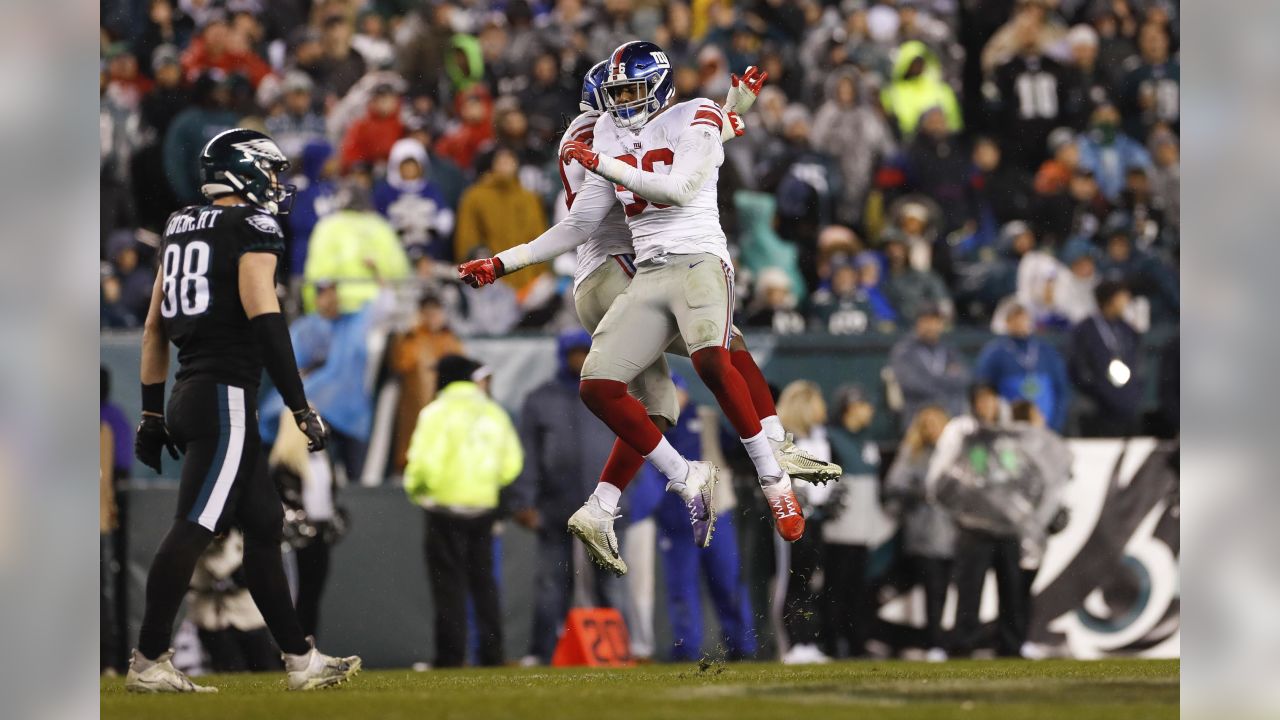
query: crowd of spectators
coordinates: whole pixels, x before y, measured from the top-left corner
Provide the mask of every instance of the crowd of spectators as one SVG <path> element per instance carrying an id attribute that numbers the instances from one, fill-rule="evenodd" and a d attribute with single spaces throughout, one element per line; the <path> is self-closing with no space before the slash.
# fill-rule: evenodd
<path id="1" fill-rule="evenodd" d="M 577 90 L 585 70 L 625 39 L 648 38 L 663 46 L 672 62 L 677 99 L 724 96 L 730 74 L 756 63 L 772 78 L 747 120 L 747 136 L 729 145 L 720 176 L 721 214 L 739 268 L 742 322 L 780 332 L 872 333 L 910 329 L 923 302 L 941 305 L 950 323 L 999 326 L 1000 302 L 1014 296 L 1030 310 L 1034 327 L 1064 329 L 1096 311 L 1091 289 L 1104 280 L 1122 281 L 1136 300 L 1129 321 L 1141 330 L 1178 319 L 1178 8 L 1168 0 L 859 0 L 660 3 L 643 0 L 465 2 L 192 0 L 104 1 L 101 31 L 102 324 L 112 327 L 136 326 L 145 310 L 157 234 L 169 211 L 200 200 L 195 154 L 212 134 L 237 124 L 266 130 L 293 160 L 299 193 L 289 224 L 287 273 L 310 280 L 366 276 L 360 234 L 396 239 L 379 253 L 402 256 L 385 280 L 447 281 L 453 263 L 533 239 L 563 212 L 555 143 L 576 108 Z M 510 318 L 501 325 L 562 329 L 569 262 L 513 274 L 485 303 L 449 302 L 458 319 L 480 311 Z"/>

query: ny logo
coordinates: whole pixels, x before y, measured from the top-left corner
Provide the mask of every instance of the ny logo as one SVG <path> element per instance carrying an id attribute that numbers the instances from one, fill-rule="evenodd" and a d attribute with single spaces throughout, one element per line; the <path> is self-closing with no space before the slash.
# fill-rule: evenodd
<path id="1" fill-rule="evenodd" d="M 654 51 L 650 53 L 656 64 L 663 67 L 669 67 L 670 64 L 668 59 L 664 52 L 658 51 Z"/>

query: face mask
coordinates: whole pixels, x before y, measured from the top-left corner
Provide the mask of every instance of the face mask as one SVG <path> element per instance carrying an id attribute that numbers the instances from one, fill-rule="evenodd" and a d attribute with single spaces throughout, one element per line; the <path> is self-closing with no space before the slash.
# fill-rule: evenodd
<path id="1" fill-rule="evenodd" d="M 1110 123 L 1097 123 L 1094 128 L 1103 143 L 1108 145 L 1114 142 L 1117 134 L 1117 125 Z"/>

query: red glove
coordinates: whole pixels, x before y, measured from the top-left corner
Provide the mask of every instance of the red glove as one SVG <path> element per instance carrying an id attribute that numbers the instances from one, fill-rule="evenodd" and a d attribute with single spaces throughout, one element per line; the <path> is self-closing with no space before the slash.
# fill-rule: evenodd
<path id="1" fill-rule="evenodd" d="M 758 95 L 763 85 L 768 77 L 768 73 L 755 66 L 749 66 L 740 79 L 736 74 L 731 74 L 731 81 L 733 86 L 737 87 L 741 84 L 753 95 Z"/>
<path id="2" fill-rule="evenodd" d="M 465 262 L 458 266 L 459 279 L 475 289 L 494 283 L 498 278 L 503 276 L 505 271 L 501 260 L 496 257 L 479 259 Z"/>
<path id="3" fill-rule="evenodd" d="M 728 112 L 727 115 L 731 123 L 735 137 L 739 137 L 745 134 L 745 122 L 737 112 Z"/>
<path id="4" fill-rule="evenodd" d="M 575 160 L 588 170 L 595 171 L 599 164 L 599 156 L 585 143 L 578 141 L 570 141 L 563 146 L 560 155 L 560 161 L 566 165 Z"/>

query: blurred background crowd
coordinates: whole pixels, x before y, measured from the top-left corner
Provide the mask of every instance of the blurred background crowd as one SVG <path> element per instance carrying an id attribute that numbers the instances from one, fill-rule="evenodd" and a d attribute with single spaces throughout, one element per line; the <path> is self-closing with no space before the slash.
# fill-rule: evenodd
<path id="1" fill-rule="evenodd" d="M 485 334 L 559 336 L 561 363 L 550 386 L 576 379 L 571 256 L 517 273 L 479 292 L 459 287 L 454 265 L 532 240 L 566 213 L 556 154 L 560 134 L 575 114 L 584 72 L 623 41 L 651 38 L 672 60 L 677 99 L 725 97 L 731 73 L 759 64 L 770 78 L 720 170 L 720 212 L 738 274 L 737 323 L 752 334 L 859 337 L 888 350 L 875 377 L 840 377 L 837 391 L 800 380 L 780 393 L 788 429 L 872 482 L 844 484 L 834 501 L 817 488 L 805 504 L 819 526 L 784 558 L 794 572 L 753 605 L 779 607 L 780 648 L 800 648 L 798 660 L 865 652 L 867 599 L 862 593 L 872 521 L 838 519 L 853 495 L 917 528 L 912 565 L 931 598 L 994 567 L 1012 584 L 1017 550 L 966 532 L 920 499 L 932 448 L 952 417 L 987 425 L 1028 422 L 1068 436 L 1176 435 L 1178 425 L 1179 123 L 1178 5 L 1168 0 L 785 0 L 658 2 L 648 0 L 101 0 L 101 323 L 104 330 L 137 328 L 149 304 L 160 232 L 170 211 L 201 201 L 195 157 L 208 138 L 235 125 L 264 130 L 290 155 L 298 194 L 286 224 L 288 309 L 308 393 L 333 427 L 336 482 L 404 477 L 418 413 L 437 394 L 439 359 L 463 354 L 470 338 Z M 540 532 L 539 557 L 563 567 L 569 546 L 556 500 L 539 510 L 529 473 L 571 484 L 574 504 L 604 456 L 552 471 L 535 459 L 568 457 L 532 428 L 560 400 L 551 390 L 517 413 L 526 466 L 497 515 Z M 736 545 L 700 565 L 712 586 L 753 588 L 750 558 L 763 556 L 771 574 L 784 559 L 750 544 L 745 531 L 717 533 Z M 752 656 L 750 603 L 732 592 L 714 598 L 731 656 Z M 533 656 L 545 660 L 567 597 L 560 579 L 540 583 Z M 110 412 L 104 395 L 103 419 L 117 479 L 128 475 L 128 424 Z M 277 437 L 278 400 L 262 406 L 264 437 Z M 695 622 L 687 594 L 672 598 L 673 615 Z M 981 572 L 950 567 L 960 556 L 985 559 Z M 918 645 L 945 655 L 948 642 L 932 633 Z M 309 566 L 323 581 L 328 555 L 312 553 Z M 329 502 L 320 536 L 342 523 Z M 998 650 L 1019 652 L 1015 622 Z M 1026 609 L 1002 583 L 1000 606 Z M 652 549 L 657 535 L 637 534 L 627 544 Z M 567 401 L 562 411 L 590 424 L 579 403 Z M 104 538 L 115 528 L 115 512 L 104 503 Z M 745 484 L 737 499 L 746 509 L 757 501 Z M 651 512 L 670 548 L 659 502 Z M 679 564 L 697 586 L 698 564 Z M 642 619 L 631 627 L 645 653 Z M 398 393 L 380 405 L 388 380 Z"/>

